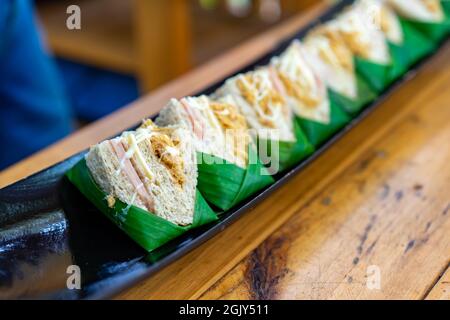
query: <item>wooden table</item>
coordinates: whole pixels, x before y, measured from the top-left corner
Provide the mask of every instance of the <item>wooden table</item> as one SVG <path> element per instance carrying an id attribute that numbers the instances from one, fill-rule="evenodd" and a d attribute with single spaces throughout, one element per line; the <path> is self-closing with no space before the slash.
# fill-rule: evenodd
<path id="1" fill-rule="evenodd" d="M 421 71 L 416 77 L 400 88 L 367 118 L 285 186 L 214 238 L 155 275 L 119 296 L 123 299 L 187 298 L 192 299 L 232 298 L 359 299 L 375 298 L 450 299 L 450 147 L 450 45 L 446 45 Z M 325 5 L 319 5 L 306 13 L 244 44 L 213 61 L 110 116 L 84 129 L 0 174 L 0 187 L 58 161 L 133 124 L 139 119 L 154 113 L 172 96 L 180 97 L 195 91 L 237 69 L 273 46 L 281 38 L 291 33 L 324 10 Z M 378 271 L 381 288 L 367 286 L 367 281 Z"/>
<path id="2" fill-rule="evenodd" d="M 184 73 L 192 67 L 203 62 L 223 47 L 237 42 L 265 26 L 262 22 L 244 26 L 234 23 L 240 31 L 222 23 L 211 23 L 210 19 L 218 20 L 217 13 L 200 14 L 198 6 L 195 1 L 177 0 L 133 0 L 129 1 L 117 0 L 60 0 L 58 1 L 47 1 L 38 3 L 38 12 L 45 28 L 49 44 L 55 54 L 67 59 L 129 75 L 134 75 L 139 81 L 141 91 L 145 93 Z M 77 4 L 81 11 L 81 30 L 70 30 L 66 28 L 67 6 Z M 281 6 L 286 15 L 297 12 L 311 6 L 316 0 L 281 0 Z M 216 40 L 220 33 L 220 42 Z"/>
<path id="3" fill-rule="evenodd" d="M 189 7 L 189 1 L 181 0 L 135 0 L 131 1 L 115 0 L 81 0 L 76 2 L 66 1 L 47 2 L 39 6 L 39 13 L 47 32 L 49 44 L 57 56 L 125 74 L 134 75 L 139 81 L 141 92 L 147 92 L 187 71 L 191 65 L 191 25 Z M 67 17 L 66 8 L 73 4 L 79 5 L 81 12 L 81 30 L 70 30 L 65 27 Z"/>

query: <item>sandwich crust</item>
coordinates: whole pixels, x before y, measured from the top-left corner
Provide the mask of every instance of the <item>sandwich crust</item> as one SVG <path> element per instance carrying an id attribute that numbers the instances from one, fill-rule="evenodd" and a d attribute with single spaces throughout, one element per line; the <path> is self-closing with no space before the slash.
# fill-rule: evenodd
<path id="1" fill-rule="evenodd" d="M 355 98 L 357 95 L 357 88 L 354 63 L 354 57 L 352 52 L 348 47 L 340 34 L 326 25 L 322 25 L 312 30 L 306 37 L 304 41 L 304 48 L 307 53 L 306 57 L 310 65 L 314 70 L 326 83 L 330 88 L 337 92 L 350 98 Z"/>
<path id="2" fill-rule="evenodd" d="M 196 150 L 205 154 L 210 154 L 244 168 L 246 167 L 248 158 L 248 152 L 247 147 L 250 140 L 245 119 L 239 112 L 237 108 L 231 104 L 213 100 L 205 96 L 198 97 L 187 97 L 180 100 L 172 99 L 168 105 L 161 111 L 155 122 L 159 125 L 179 125 L 191 131 Z"/>
<path id="3" fill-rule="evenodd" d="M 286 101 L 286 93 L 283 85 L 277 73 L 271 67 L 265 67 L 254 71 L 239 75 L 227 80 L 225 84 L 216 92 L 216 96 L 221 100 L 236 105 L 247 120 L 249 127 L 256 130 L 257 136 L 263 131 L 272 132 L 278 136 L 281 141 L 295 141 L 295 137 L 293 131 L 293 114 Z"/>
<path id="4" fill-rule="evenodd" d="M 367 60 L 380 64 L 390 64 L 391 58 L 385 36 L 382 31 L 371 22 L 370 12 L 363 9 L 363 7 L 359 5 L 353 5 L 348 8 L 336 18 L 328 23 L 328 27 L 335 30 L 340 33 L 345 43 L 355 55 Z"/>
<path id="5" fill-rule="evenodd" d="M 135 131 L 123 133 L 120 137 L 105 141 L 92 147 L 85 159 L 90 172 L 97 184 L 107 195 L 106 200 L 110 206 L 114 205 L 116 198 L 127 204 L 137 206 L 169 221 L 179 225 L 187 225 L 193 223 L 197 178 L 197 170 L 195 162 L 195 155 L 192 143 L 186 130 L 177 127 L 159 128 L 147 120 L 142 127 Z"/>
<path id="6" fill-rule="evenodd" d="M 302 45 L 297 39 L 278 57 L 273 58 L 271 64 L 276 71 L 285 89 L 287 101 L 289 105 L 296 114 L 304 118 L 323 123 L 329 123 L 330 119 L 330 108 L 326 85 L 310 66 L 306 58 L 307 54 Z"/>

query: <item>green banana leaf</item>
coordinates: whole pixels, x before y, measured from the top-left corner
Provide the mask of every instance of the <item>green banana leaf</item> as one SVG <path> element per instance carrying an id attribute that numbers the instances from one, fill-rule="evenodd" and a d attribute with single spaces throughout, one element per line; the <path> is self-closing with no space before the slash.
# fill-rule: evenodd
<path id="1" fill-rule="evenodd" d="M 420 31 L 426 36 L 430 38 L 434 43 L 436 47 L 439 43 L 443 41 L 448 35 L 450 27 L 450 22 L 448 18 L 444 22 L 440 23 L 428 23 L 424 22 L 410 21 L 413 27 L 417 28 Z"/>
<path id="2" fill-rule="evenodd" d="M 282 172 L 291 168 L 313 153 L 315 149 L 313 145 L 309 141 L 296 120 L 293 119 L 294 134 L 296 138 L 296 142 L 278 141 L 274 141 L 258 138 L 257 140 L 259 156 L 268 169 L 271 174 L 276 174 Z M 275 145 L 277 150 L 272 150 Z"/>
<path id="3" fill-rule="evenodd" d="M 446 0 L 442 0 L 444 1 L 441 1 L 444 11 L 447 17 L 450 17 L 450 1 Z"/>
<path id="4" fill-rule="evenodd" d="M 420 59 L 430 53 L 435 49 L 435 44 L 413 27 L 413 25 L 404 19 L 400 19 L 400 23 L 403 31 L 404 39 L 403 43 L 399 45 L 389 42 L 388 45 L 392 61 L 390 65 L 381 65 L 356 57 L 355 62 L 357 72 L 362 75 L 371 87 L 378 93 L 382 92 L 394 81 L 406 73 L 411 66 Z"/>
<path id="5" fill-rule="evenodd" d="M 150 252 L 160 247 L 169 241 L 176 238 L 189 230 L 214 221 L 218 219 L 217 215 L 213 211 L 206 202 L 199 191 L 197 190 L 193 224 L 186 226 L 179 226 L 168 221 L 136 206 L 128 205 L 117 199 L 113 208 L 109 207 L 106 200 L 106 195 L 97 185 L 93 179 L 87 167 L 85 159 L 82 159 L 71 169 L 66 174 L 70 182 L 74 184 L 83 195 L 89 200 L 104 214 L 115 224 L 137 243 L 146 250 Z"/>
<path id="6" fill-rule="evenodd" d="M 348 123 L 352 119 L 332 100 L 330 100 L 330 122 L 327 124 L 325 124 L 301 117 L 297 117 L 297 121 L 305 133 L 307 138 L 314 147 L 318 147 L 328 140 L 331 136 Z"/>
<path id="7" fill-rule="evenodd" d="M 331 100 L 335 102 L 341 109 L 345 111 L 352 116 L 357 114 L 366 106 L 371 102 L 374 101 L 377 95 L 364 79 L 360 75 L 356 74 L 357 88 L 357 97 L 354 99 L 345 96 L 331 89 L 329 91 L 329 95 Z"/>
<path id="8" fill-rule="evenodd" d="M 431 23 L 412 20 L 408 19 L 407 22 L 411 24 L 415 28 L 421 32 L 434 43 L 435 46 L 437 46 L 449 35 L 450 31 L 450 2 L 445 0 L 441 2 L 445 14 L 445 18 L 443 22 L 437 23 Z"/>
<path id="9" fill-rule="evenodd" d="M 392 61 L 392 67 L 389 73 L 389 78 L 393 81 L 399 78 L 407 72 L 410 64 L 409 51 L 403 44 L 399 45 L 390 42 L 388 43 L 391 55 Z"/>
<path id="10" fill-rule="evenodd" d="M 442 0 L 441 2 L 444 12 L 446 16 L 448 22 L 450 19 L 450 1 L 448 0 Z M 447 31 L 447 35 L 450 34 L 450 22 L 448 25 Z"/>
<path id="11" fill-rule="evenodd" d="M 432 41 L 428 39 L 403 18 L 400 18 L 400 22 L 404 36 L 403 40 L 403 44 L 399 46 L 391 44 L 391 48 L 393 51 L 393 56 L 396 60 L 399 65 L 405 68 L 405 72 L 414 64 L 427 55 L 433 52 L 435 47 Z"/>
<path id="12" fill-rule="evenodd" d="M 387 65 L 383 65 L 371 62 L 367 60 L 357 57 L 355 57 L 355 66 L 356 72 L 362 76 L 376 93 L 381 93 L 392 81 L 390 77 L 392 66 L 391 64 Z"/>
<path id="13" fill-rule="evenodd" d="M 410 67 L 422 58 L 431 53 L 434 49 L 433 43 L 424 37 L 420 32 L 415 29 L 408 23 L 404 19 L 400 19 L 400 23 L 403 31 L 403 43 L 399 45 L 389 42 L 390 53 L 393 61 L 392 68 L 390 72 L 390 79 L 394 81 L 406 73 Z"/>
<path id="14" fill-rule="evenodd" d="M 206 200 L 220 209 L 226 211 L 274 182 L 270 174 L 258 158 L 254 145 L 249 144 L 249 148 L 248 152 L 249 158 L 249 163 L 246 169 L 240 167 L 234 164 L 229 163 L 222 159 L 211 155 L 198 153 L 197 158 L 202 157 L 202 159 L 198 159 L 198 188 L 204 196 Z"/>

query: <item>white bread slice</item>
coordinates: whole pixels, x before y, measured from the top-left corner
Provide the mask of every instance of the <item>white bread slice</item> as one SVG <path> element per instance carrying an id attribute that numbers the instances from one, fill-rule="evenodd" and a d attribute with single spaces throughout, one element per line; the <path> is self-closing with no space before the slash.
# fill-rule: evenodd
<path id="1" fill-rule="evenodd" d="M 97 184 L 107 195 L 111 195 L 115 198 L 117 198 L 126 203 L 132 203 L 140 208 L 147 209 L 142 199 L 136 195 L 135 189 L 130 181 L 127 177 L 124 171 L 119 171 L 120 165 L 120 161 L 112 148 L 109 140 L 100 143 L 92 147 L 86 157 L 86 162 L 92 176 Z"/>
<path id="2" fill-rule="evenodd" d="M 370 14 L 360 6 L 351 5 L 334 19 L 328 22 L 328 26 L 334 29 L 340 33 L 345 43 L 355 55 L 378 64 L 387 65 L 391 62 L 391 58 L 389 48 L 384 34 L 371 20 Z"/>
<path id="3" fill-rule="evenodd" d="M 309 64 L 322 79 L 324 79 L 329 87 L 338 93 L 352 99 L 357 98 L 357 84 L 355 70 L 353 53 L 346 45 L 340 34 L 326 25 L 322 25 L 312 30 L 306 37 L 303 42 Z"/>
<path id="4" fill-rule="evenodd" d="M 293 130 L 293 114 L 286 101 L 284 89 L 276 74 L 266 67 L 247 73 L 238 75 L 227 80 L 223 86 L 216 91 L 215 95 L 217 98 L 237 106 L 245 117 L 250 128 L 256 130 L 253 134 L 259 136 L 264 132 L 265 137 L 269 134 L 274 137 L 278 137 L 279 140 L 292 142 L 296 140 Z"/>
<path id="5" fill-rule="evenodd" d="M 207 97 L 203 96 L 198 98 L 184 98 L 183 103 L 189 103 L 189 110 L 190 114 L 187 113 L 187 109 L 183 106 L 181 101 L 172 98 L 169 103 L 160 111 L 159 115 L 155 121 L 156 124 L 162 126 L 175 125 L 179 125 L 191 131 L 194 138 L 194 143 L 196 151 L 214 155 L 223 159 L 227 159 L 225 143 L 225 137 L 220 125 L 209 108 L 209 103 Z"/>
<path id="6" fill-rule="evenodd" d="M 310 66 L 306 57 L 308 53 L 303 47 L 299 40 L 294 40 L 288 48 L 278 57 L 273 57 L 271 64 L 276 71 L 285 89 L 288 103 L 291 108 L 298 116 L 314 121 L 326 124 L 330 123 L 330 104 L 326 84 L 315 72 Z"/>
<path id="7" fill-rule="evenodd" d="M 183 179 L 183 184 L 178 183 L 166 165 L 156 154 L 152 146 L 151 137 L 154 137 L 155 129 L 141 128 L 134 132 L 127 132 L 117 139 L 124 145 L 133 168 L 138 176 L 151 200 L 150 204 L 140 194 L 137 186 L 131 182 L 127 172 L 121 164 L 125 160 L 119 159 L 111 145 L 109 140 L 92 147 L 86 158 L 87 165 L 94 179 L 101 189 L 111 197 L 119 199 L 125 203 L 137 206 L 169 221 L 179 225 L 190 225 L 193 221 L 195 204 L 197 177 L 197 167 L 195 161 L 195 155 L 192 140 L 188 131 L 182 128 L 169 128 L 164 132 L 179 144 L 171 151 L 178 154 L 183 163 L 182 171 Z M 129 152 L 131 147 L 130 140 L 131 135 L 135 139 L 137 147 L 134 152 Z M 146 166 L 151 176 L 145 176 L 144 166 Z M 138 154 L 144 160 L 144 164 L 138 161 Z"/>
<path id="8" fill-rule="evenodd" d="M 424 22 L 432 22 L 437 23 L 442 22 L 445 18 L 445 16 L 440 0 L 387 0 L 388 3 L 401 15 L 407 18 Z"/>
<path id="9" fill-rule="evenodd" d="M 238 109 L 234 106 L 228 105 L 222 105 L 221 102 L 211 100 L 206 96 L 198 97 L 186 97 L 180 100 L 173 99 L 161 110 L 159 116 L 155 121 L 159 126 L 179 125 L 191 131 L 193 137 L 196 150 L 205 154 L 210 154 L 245 168 L 247 163 L 247 146 L 250 139 L 248 135 L 245 119 L 238 113 Z M 219 115 L 223 118 L 218 118 L 217 107 L 223 107 L 227 109 L 229 115 Z M 244 140 L 243 144 L 237 142 Z M 227 123 L 223 122 L 228 119 Z"/>
<path id="10" fill-rule="evenodd" d="M 400 22 L 399 18 L 391 7 L 383 0 L 359 0 L 353 5 L 366 15 L 365 16 L 367 21 L 372 23 L 374 28 L 381 30 L 389 41 L 398 45 L 402 44 L 404 40 L 404 36 Z"/>

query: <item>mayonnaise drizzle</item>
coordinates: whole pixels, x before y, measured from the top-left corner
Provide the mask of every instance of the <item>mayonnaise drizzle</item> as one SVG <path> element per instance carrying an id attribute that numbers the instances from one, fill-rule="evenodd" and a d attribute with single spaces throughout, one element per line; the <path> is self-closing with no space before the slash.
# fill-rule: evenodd
<path id="1" fill-rule="evenodd" d="M 135 155 L 137 160 L 142 167 L 145 175 L 147 179 L 152 180 L 153 176 L 147 162 L 140 149 L 138 144 L 154 135 L 155 133 L 150 131 L 149 129 L 139 128 L 135 133 L 129 132 L 124 133 L 122 138 L 127 140 L 129 147 L 124 156 L 120 161 L 120 165 L 118 171 L 117 169 L 115 175 L 119 175 L 123 169 L 125 165 L 125 161 L 131 158 Z"/>

